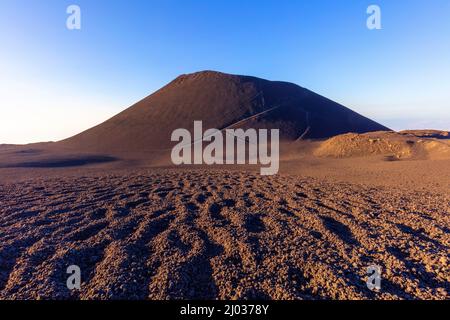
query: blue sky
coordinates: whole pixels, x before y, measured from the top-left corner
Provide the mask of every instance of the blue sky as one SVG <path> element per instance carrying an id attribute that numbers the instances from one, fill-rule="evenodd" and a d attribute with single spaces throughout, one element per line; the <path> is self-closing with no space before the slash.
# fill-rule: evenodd
<path id="1" fill-rule="evenodd" d="M 347 0 L 280 0 L 181 0 L 111 1 L 95 0 L 0 0 L 0 143 L 21 143 L 63 139 L 103 121 L 159 88 L 180 74 L 209 69 L 231 73 L 252 75 L 273 80 L 291 81 L 326 96 L 394 129 L 423 128 L 450 129 L 450 0 L 414 0 L 379 1 Z M 372 4 L 379 5 L 382 13 L 382 30 L 369 30 L 366 26 L 366 8 Z M 71 3 L 81 7 L 81 30 L 67 30 L 66 25 L 66 9 Z"/>

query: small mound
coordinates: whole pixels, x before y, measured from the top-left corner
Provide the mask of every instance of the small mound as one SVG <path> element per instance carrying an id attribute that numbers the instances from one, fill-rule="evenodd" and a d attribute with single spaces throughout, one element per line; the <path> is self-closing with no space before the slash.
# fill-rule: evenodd
<path id="1" fill-rule="evenodd" d="M 416 136 L 393 132 L 386 132 L 376 132 L 361 134 L 350 133 L 336 136 L 325 141 L 315 150 L 314 155 L 321 157 L 328 157 L 343 158 L 358 157 L 383 156 L 386 161 L 395 161 L 405 159 L 445 159 L 450 158 L 450 146 L 447 142 L 429 138 L 424 139 L 420 139 Z"/>

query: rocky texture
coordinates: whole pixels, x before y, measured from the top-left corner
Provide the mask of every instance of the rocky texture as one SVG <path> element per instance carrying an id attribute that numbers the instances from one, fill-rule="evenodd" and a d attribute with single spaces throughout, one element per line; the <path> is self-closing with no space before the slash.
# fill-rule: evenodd
<path id="1" fill-rule="evenodd" d="M 262 177 L 249 172 L 204 170 L 139 170 L 29 179 L 14 183 L 0 183 L 0 299 L 417 299 L 449 299 L 450 193 L 417 191 L 352 183 L 342 183 L 293 175 Z M 366 286 L 366 268 L 373 264 L 382 266 L 382 288 L 380 292 L 369 291 Z M 82 291 L 69 291 L 66 287 L 66 268 L 74 263 L 82 269 Z"/>

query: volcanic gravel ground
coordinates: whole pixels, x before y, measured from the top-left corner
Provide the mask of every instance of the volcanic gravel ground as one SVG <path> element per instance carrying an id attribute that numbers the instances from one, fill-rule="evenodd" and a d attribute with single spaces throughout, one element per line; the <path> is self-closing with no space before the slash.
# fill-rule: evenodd
<path id="1" fill-rule="evenodd" d="M 450 194 L 416 191 L 334 182 L 291 175 L 264 177 L 247 172 L 210 170 L 139 170 L 123 173 L 36 179 L 0 185 L 0 299 L 364 299 L 448 299 L 450 288 L 449 252 L 450 240 Z M 371 291 L 366 287 L 367 267 L 378 264 L 383 270 L 380 292 Z M 66 288 L 67 268 L 71 265 L 79 265 L 82 273 L 81 291 L 71 291 Z"/>

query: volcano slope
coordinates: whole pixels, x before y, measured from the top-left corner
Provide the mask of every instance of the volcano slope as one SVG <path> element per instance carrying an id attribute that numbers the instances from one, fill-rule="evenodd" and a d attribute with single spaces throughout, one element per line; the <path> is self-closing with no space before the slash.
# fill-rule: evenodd
<path id="1" fill-rule="evenodd" d="M 227 129 L 279 129 L 281 142 L 294 142 L 299 140 L 328 138 L 337 135 L 351 132 L 362 133 L 389 129 L 345 107 L 306 89 L 292 83 L 266 80 L 254 77 L 233 75 L 212 71 L 205 71 L 180 76 L 159 90 L 103 123 L 65 140 L 53 143 L 42 143 L 25 146 L 0 146 L 0 168 L 23 167 L 71 167 L 99 163 L 115 163 L 119 165 L 121 161 L 144 162 L 148 165 L 170 165 L 170 151 L 176 143 L 171 141 L 171 135 L 174 130 L 183 128 L 193 132 L 194 121 L 202 121 L 204 131 L 211 128 L 222 130 Z"/>

